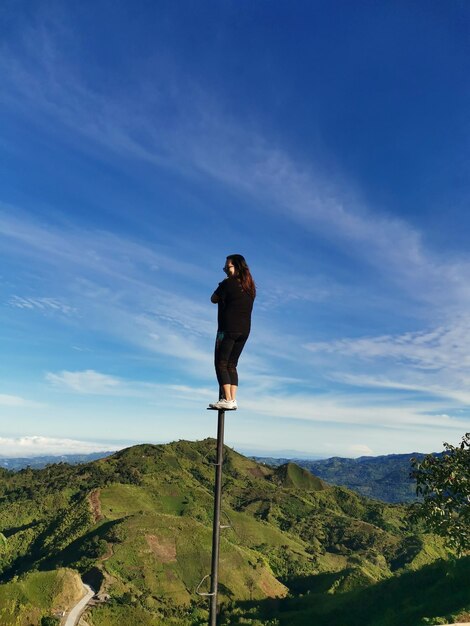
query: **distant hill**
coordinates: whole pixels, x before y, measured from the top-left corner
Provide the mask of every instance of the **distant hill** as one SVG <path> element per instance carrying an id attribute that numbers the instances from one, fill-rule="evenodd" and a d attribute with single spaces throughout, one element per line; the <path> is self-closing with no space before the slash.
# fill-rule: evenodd
<path id="1" fill-rule="evenodd" d="M 114 453 L 114 451 L 105 451 L 96 453 L 84 454 L 49 455 L 17 458 L 15 457 L 0 457 L 0 467 L 12 470 L 19 470 L 26 467 L 37 468 L 39 469 L 44 467 L 49 464 L 62 462 L 72 464 L 85 463 L 105 457 Z"/>
<path id="2" fill-rule="evenodd" d="M 410 462 L 412 458 L 422 459 L 425 455 L 421 453 L 410 453 L 408 454 L 396 454 L 373 457 L 364 456 L 356 459 L 338 457 L 334 457 L 322 460 L 289 459 L 266 457 L 252 457 L 259 462 L 274 466 L 282 465 L 288 462 L 294 462 L 298 465 L 308 470 L 314 475 L 331 484 L 344 486 L 368 497 L 382 500 L 391 503 L 409 503 L 417 500 L 415 481 L 410 478 Z"/>
<path id="3" fill-rule="evenodd" d="M 134 624 L 145 626 L 201 626 L 207 623 L 207 601 L 194 593 L 197 585 L 210 570 L 215 441 L 209 439 L 197 442 L 181 441 L 165 445 L 140 444 L 109 456 L 83 465 L 52 464 L 42 469 L 25 468 L 16 472 L 0 468 L 0 623 L 4 626 L 25 626 L 53 614 L 76 597 L 76 572 L 109 599 L 88 610 L 87 622 L 96 626 Z M 343 487 L 332 486 L 292 462 L 274 468 L 260 464 L 226 447 L 224 470 L 223 519 L 232 527 L 224 530 L 221 541 L 220 590 L 223 617 L 221 624 L 275 624 L 278 610 L 294 611 L 292 604 L 285 605 L 283 598 L 299 599 L 299 611 L 310 612 L 313 608 L 300 602 L 305 594 L 315 594 L 315 611 L 321 610 L 324 619 L 338 610 L 350 593 L 372 588 L 449 556 L 441 540 L 410 524 L 404 507 L 371 500 Z M 428 587 L 438 583 L 443 571 L 437 569 L 428 574 Z M 262 621 L 247 621 L 251 610 L 263 615 Z M 446 607 L 463 608 L 459 598 L 447 602 Z M 433 615 L 445 613 L 441 605 L 433 607 Z M 345 620 L 330 622 L 348 626 Z M 397 624 L 378 620 L 374 624 Z"/>

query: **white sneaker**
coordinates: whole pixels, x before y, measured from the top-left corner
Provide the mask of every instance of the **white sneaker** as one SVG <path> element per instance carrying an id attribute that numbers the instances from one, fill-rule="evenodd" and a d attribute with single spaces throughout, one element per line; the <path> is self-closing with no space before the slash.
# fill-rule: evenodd
<path id="1" fill-rule="evenodd" d="M 227 410 L 234 410 L 238 409 L 236 401 L 228 400 L 224 399 L 220 399 L 220 400 L 214 403 L 209 404 L 209 408 Z"/>

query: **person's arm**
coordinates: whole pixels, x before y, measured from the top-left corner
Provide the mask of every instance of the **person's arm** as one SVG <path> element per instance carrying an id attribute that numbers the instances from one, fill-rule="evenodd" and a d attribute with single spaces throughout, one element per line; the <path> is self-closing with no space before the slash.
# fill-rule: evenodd
<path id="1" fill-rule="evenodd" d="M 211 297 L 211 302 L 215 304 L 220 302 L 224 300 L 225 291 L 226 287 L 226 283 L 227 279 L 226 279 L 220 283 L 219 284 L 217 288 L 214 292 Z"/>

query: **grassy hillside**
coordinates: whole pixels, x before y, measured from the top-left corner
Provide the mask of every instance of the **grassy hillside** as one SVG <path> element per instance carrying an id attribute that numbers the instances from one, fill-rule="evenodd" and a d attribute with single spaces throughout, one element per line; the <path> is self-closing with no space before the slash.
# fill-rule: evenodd
<path id="1" fill-rule="evenodd" d="M 19 579 L 15 579 L 6 584 L 0 585 L 0 625 L 5 626 L 16 626 L 20 624 L 39 624 L 42 616 L 50 616 L 55 613 L 60 613 L 78 601 L 83 595 L 81 582 L 78 573 L 70 570 L 59 569 L 55 571 L 39 572 L 33 572 Z"/>
<path id="2" fill-rule="evenodd" d="M 111 600 L 90 610 L 87 621 L 94 626 L 120 624 L 203 624 L 207 619 L 207 602 L 193 593 L 200 581 L 210 570 L 215 440 L 197 442 L 182 441 L 166 445 L 141 445 L 123 450 L 107 458 L 77 466 L 58 464 L 39 470 L 28 468 L 16 473 L 0 470 L 0 526 L 4 539 L 0 541 L 0 579 L 6 592 L 35 569 L 41 575 L 73 570 L 81 573 L 97 589 L 110 594 Z M 331 611 L 338 598 L 407 572 L 415 571 L 447 554 L 441 541 L 408 524 L 404 508 L 370 500 L 341 487 L 330 486 L 293 463 L 275 468 L 261 465 L 227 448 L 224 469 L 223 521 L 232 526 L 224 531 L 221 542 L 220 600 L 226 607 L 251 608 L 237 603 L 261 603 L 253 606 L 262 613 L 266 600 L 281 608 L 289 606 L 301 585 L 310 581 L 331 580 L 331 586 L 320 592 L 326 599 L 326 610 Z M 43 610 L 54 607 L 51 596 Z M 20 598 L 16 604 L 27 607 L 27 602 Z M 311 609 L 300 605 L 296 611 Z"/>

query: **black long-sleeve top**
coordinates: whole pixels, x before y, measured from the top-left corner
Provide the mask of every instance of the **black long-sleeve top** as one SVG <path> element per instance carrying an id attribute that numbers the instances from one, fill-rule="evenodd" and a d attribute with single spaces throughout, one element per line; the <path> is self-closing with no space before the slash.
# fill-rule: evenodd
<path id="1" fill-rule="evenodd" d="M 236 332 L 248 335 L 251 327 L 251 315 L 253 307 L 253 300 L 251 296 L 243 290 L 240 283 L 236 277 L 230 276 L 220 283 L 218 287 L 214 293 L 218 296 L 218 331 Z"/>

